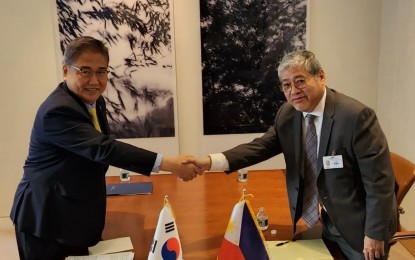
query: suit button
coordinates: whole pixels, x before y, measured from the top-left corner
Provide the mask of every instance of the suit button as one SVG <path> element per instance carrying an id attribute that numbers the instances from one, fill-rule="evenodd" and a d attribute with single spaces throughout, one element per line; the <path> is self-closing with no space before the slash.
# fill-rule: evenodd
<path id="1" fill-rule="evenodd" d="M 292 210 L 295 211 L 296 209 L 296 207 L 292 207 Z"/>
<path id="2" fill-rule="evenodd" d="M 294 190 L 299 191 L 299 188 L 297 187 L 294 188 L 296 189 Z"/>

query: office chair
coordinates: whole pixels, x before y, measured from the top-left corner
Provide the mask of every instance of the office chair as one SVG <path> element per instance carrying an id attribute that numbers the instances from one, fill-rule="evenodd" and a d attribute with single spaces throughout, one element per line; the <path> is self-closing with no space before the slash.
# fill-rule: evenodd
<path id="1" fill-rule="evenodd" d="M 398 187 L 396 192 L 398 208 L 399 214 L 404 214 L 405 210 L 402 208 L 401 204 L 405 196 L 408 192 L 415 181 L 415 164 L 403 157 L 395 153 L 390 152 L 391 157 L 392 165 L 394 171 L 396 183 Z M 398 231 L 391 240 L 391 244 L 395 244 L 398 240 L 407 239 L 415 239 L 415 231 L 403 231 L 401 227 L 400 223 L 398 223 Z"/>

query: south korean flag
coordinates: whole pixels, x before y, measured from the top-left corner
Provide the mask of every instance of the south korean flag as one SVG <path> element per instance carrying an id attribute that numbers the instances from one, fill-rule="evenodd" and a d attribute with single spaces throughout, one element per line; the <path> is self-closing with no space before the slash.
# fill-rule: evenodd
<path id="1" fill-rule="evenodd" d="M 150 260 L 182 260 L 182 252 L 180 240 L 177 229 L 171 206 L 168 201 L 166 196 L 164 200 L 164 205 L 160 213 L 153 241 L 150 250 L 148 258 Z"/>

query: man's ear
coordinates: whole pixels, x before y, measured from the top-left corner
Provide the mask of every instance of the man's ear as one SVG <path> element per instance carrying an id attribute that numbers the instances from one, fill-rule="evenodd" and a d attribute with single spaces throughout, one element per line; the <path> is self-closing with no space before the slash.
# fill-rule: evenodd
<path id="1" fill-rule="evenodd" d="M 63 71 L 63 76 L 65 81 L 67 78 L 68 70 L 68 66 L 65 64 L 64 63 L 62 67 Z"/>
<path id="2" fill-rule="evenodd" d="M 320 69 L 319 71 L 319 75 L 320 79 L 325 79 L 325 73 L 323 69 Z"/>
<path id="3" fill-rule="evenodd" d="M 326 83 L 326 77 L 325 73 L 323 69 L 320 69 L 318 73 L 318 76 L 320 80 L 324 83 Z"/>

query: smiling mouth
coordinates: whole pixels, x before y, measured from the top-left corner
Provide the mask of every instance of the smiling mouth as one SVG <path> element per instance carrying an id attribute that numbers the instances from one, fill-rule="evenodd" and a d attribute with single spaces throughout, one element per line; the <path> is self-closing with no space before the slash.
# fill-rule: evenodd
<path id="1" fill-rule="evenodd" d="M 90 92 L 94 92 L 99 91 L 99 88 L 88 88 L 84 90 L 86 90 L 86 91 Z"/>

